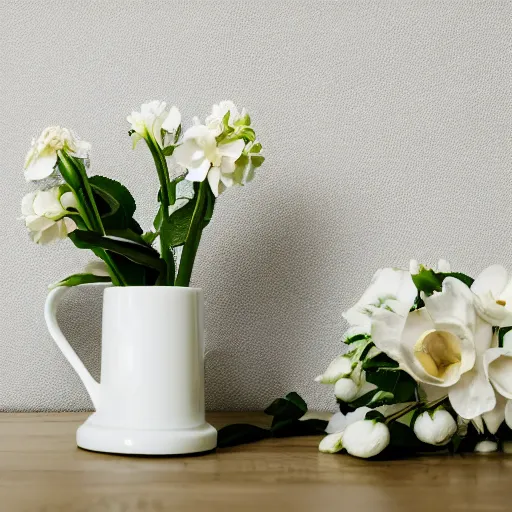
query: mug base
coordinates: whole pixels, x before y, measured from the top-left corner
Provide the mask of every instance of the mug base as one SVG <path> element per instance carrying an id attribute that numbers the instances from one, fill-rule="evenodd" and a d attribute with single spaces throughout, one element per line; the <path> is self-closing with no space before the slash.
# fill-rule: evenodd
<path id="1" fill-rule="evenodd" d="M 207 423 L 200 426 L 188 429 L 164 430 L 134 430 L 94 425 L 87 421 L 77 429 L 76 438 L 78 447 L 91 451 L 106 453 L 130 455 L 180 455 L 207 452 L 216 448 L 217 442 L 217 431 Z"/>

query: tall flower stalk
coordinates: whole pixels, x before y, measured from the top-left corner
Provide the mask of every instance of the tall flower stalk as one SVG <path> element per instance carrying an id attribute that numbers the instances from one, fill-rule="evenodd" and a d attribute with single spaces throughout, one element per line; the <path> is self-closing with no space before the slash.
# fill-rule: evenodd
<path id="1" fill-rule="evenodd" d="M 134 147 L 141 139 L 145 142 L 152 156 L 159 181 L 158 208 L 152 230 L 144 232 L 134 217 L 136 206 L 132 195 L 121 183 L 102 176 L 88 176 L 86 163 L 89 158 L 90 144 L 81 140 L 70 130 L 56 126 L 47 128 L 34 140 L 25 162 L 25 176 L 27 180 L 47 184 L 49 179 L 54 186 L 50 189 L 44 188 L 26 195 L 23 200 L 22 214 L 33 240 L 40 244 L 67 237 L 79 248 L 90 250 L 103 261 L 111 281 L 115 286 L 189 286 L 202 232 L 211 220 L 216 199 L 225 189 L 251 181 L 255 170 L 264 160 L 248 115 L 243 109 L 241 114 L 231 101 L 214 105 L 204 124 L 197 122 L 182 134 L 181 114 L 175 106 L 167 110 L 166 102 L 154 101 L 144 104 L 127 118 Z M 85 271 L 62 280 L 56 285 L 67 286 L 106 280 L 106 275 Z M 171 178 L 168 159 L 181 169 L 179 176 Z M 183 181 L 190 183 L 188 188 L 178 185 Z"/>

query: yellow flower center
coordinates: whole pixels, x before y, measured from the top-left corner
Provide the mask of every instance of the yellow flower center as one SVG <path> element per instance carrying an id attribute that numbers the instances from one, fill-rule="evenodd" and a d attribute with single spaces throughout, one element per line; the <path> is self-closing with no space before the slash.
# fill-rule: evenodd
<path id="1" fill-rule="evenodd" d="M 448 370 L 452 365 L 460 363 L 461 359 L 461 354 L 459 346 L 460 341 L 458 337 L 451 333 L 445 331 L 432 330 L 424 332 L 414 347 L 414 353 L 416 358 L 427 373 L 434 377 L 443 378 Z"/>
<path id="2" fill-rule="evenodd" d="M 496 304 L 503 306 L 507 306 L 505 305 L 507 304 L 505 300 L 496 300 Z"/>

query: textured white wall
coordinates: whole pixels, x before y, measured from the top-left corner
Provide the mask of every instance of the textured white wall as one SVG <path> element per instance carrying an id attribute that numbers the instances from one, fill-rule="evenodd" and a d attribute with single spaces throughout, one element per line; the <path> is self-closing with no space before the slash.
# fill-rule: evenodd
<path id="1" fill-rule="evenodd" d="M 199 252 L 193 284 L 204 288 L 207 301 L 207 403 L 210 409 L 262 408 L 275 396 L 297 389 L 316 408 L 333 407 L 331 391 L 311 381 L 339 351 L 344 324 L 340 313 L 357 299 L 377 267 L 407 265 L 410 256 L 430 264 L 444 256 L 462 271 L 475 272 L 492 261 L 512 265 L 511 95 L 512 75 L 512 5 L 509 1 L 411 0 L 300 2 L 290 0 L 249 2 L 161 1 L 1 1 L 0 6 L 0 245 L 0 410 L 83 409 L 91 406 L 81 383 L 46 333 L 42 314 L 47 284 L 80 269 L 88 257 L 68 243 L 42 248 L 31 243 L 17 218 L 20 199 L 26 188 L 20 167 L 31 138 L 51 122 L 71 127 L 93 144 L 92 170 L 122 180 L 138 199 L 138 219 L 147 227 L 154 213 L 156 180 L 148 152 L 142 145 L 132 153 L 125 116 L 143 101 L 160 98 L 179 105 L 186 118 L 207 112 L 213 102 L 229 98 L 249 109 L 266 152 L 267 162 L 252 185 L 223 194 Z M 98 374 L 100 299 L 75 291 L 61 311 L 62 323 L 94 374 Z"/>

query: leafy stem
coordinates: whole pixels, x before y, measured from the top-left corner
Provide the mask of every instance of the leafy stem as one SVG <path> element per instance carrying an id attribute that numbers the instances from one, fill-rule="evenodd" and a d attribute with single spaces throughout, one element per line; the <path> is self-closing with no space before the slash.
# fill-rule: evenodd
<path id="1" fill-rule="evenodd" d="M 396 420 L 412 411 L 417 409 L 421 407 L 428 409 L 432 408 L 446 400 L 447 396 L 443 396 L 442 398 L 428 402 L 423 401 L 414 403 L 407 406 L 403 409 L 385 418 L 385 423 L 388 424 Z"/>
<path id="2" fill-rule="evenodd" d="M 176 286 L 189 286 L 191 276 L 194 263 L 202 233 L 203 221 L 205 214 L 205 208 L 208 183 L 206 180 L 199 184 L 197 193 L 197 197 L 194 209 L 183 248 L 178 274 L 176 281 Z"/>

